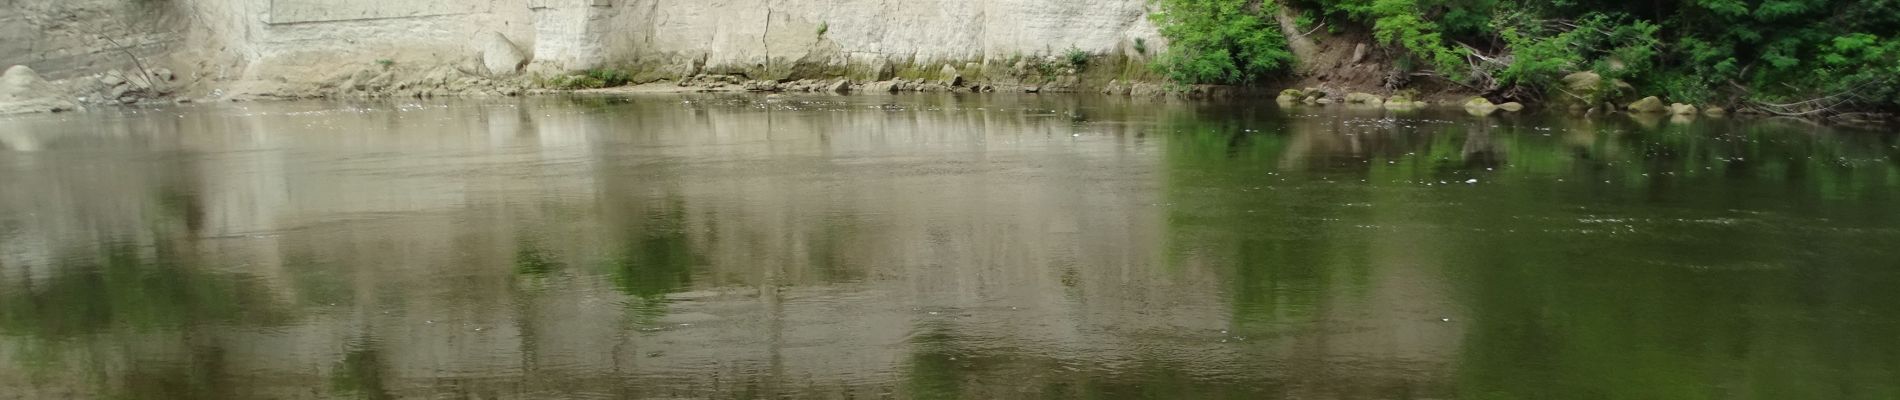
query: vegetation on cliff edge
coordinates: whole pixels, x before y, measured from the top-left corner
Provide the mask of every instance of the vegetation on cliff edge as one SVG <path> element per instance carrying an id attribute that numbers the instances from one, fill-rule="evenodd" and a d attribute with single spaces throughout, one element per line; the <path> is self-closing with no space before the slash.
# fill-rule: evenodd
<path id="1" fill-rule="evenodd" d="M 1154 0 L 1161 8 L 1154 18 L 1171 44 L 1157 66 L 1171 78 L 1184 83 L 1244 84 L 1287 71 L 1291 58 L 1285 35 L 1269 18 L 1281 7 L 1302 11 L 1299 20 L 1318 20 L 1340 31 L 1367 31 L 1404 77 L 1440 79 L 1498 98 L 1536 101 L 1577 97 L 1559 79 L 1569 73 L 1589 71 L 1602 75 L 1600 96 L 1579 99 L 1590 103 L 1631 94 L 1614 83 L 1679 102 L 1726 104 L 1781 115 L 1814 116 L 1866 110 L 1892 111 L 1900 109 L 1900 0 L 1708 0 L 1631 2 L 1602 0 Z"/>

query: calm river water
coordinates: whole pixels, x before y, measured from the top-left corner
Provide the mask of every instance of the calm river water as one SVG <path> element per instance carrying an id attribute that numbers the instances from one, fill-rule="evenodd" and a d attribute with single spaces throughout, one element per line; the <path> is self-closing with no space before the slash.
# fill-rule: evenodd
<path id="1" fill-rule="evenodd" d="M 1492 399 L 1900 399 L 1900 136 L 1770 121 L 1521 115 L 1470 116 L 1455 110 L 1404 112 L 1056 96 L 851 96 L 654 95 L 481 101 L 235 103 L 0 119 L 0 398 L 247 399 L 837 398 Z"/>

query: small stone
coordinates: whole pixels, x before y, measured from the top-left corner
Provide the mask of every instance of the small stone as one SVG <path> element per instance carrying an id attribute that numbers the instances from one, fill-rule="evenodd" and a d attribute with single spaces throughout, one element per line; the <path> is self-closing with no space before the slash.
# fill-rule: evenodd
<path id="1" fill-rule="evenodd" d="M 1514 112 L 1521 111 L 1524 107 L 1521 103 L 1515 102 L 1508 102 L 1501 104 L 1497 105 L 1498 108 L 1508 112 Z"/>
<path id="2" fill-rule="evenodd" d="M 110 87 L 122 85 L 128 82 L 118 74 L 113 73 L 111 74 L 107 74 L 100 79 L 100 83 Z"/>
<path id="3" fill-rule="evenodd" d="M 1675 115 L 1694 115 L 1699 111 L 1695 106 L 1681 103 L 1675 103 L 1670 105 L 1670 112 Z"/>

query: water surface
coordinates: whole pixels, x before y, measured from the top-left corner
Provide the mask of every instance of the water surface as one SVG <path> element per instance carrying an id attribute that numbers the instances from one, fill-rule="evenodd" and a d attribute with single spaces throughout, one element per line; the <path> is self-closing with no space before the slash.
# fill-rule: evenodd
<path id="1" fill-rule="evenodd" d="M 218 104 L 0 119 L 0 398 L 177 398 L 719 398 L 1900 399 L 1900 137 L 1774 121 L 1466 114 L 1053 96 L 851 96 L 656 95 L 644 97 L 422 102 L 298 102 Z"/>

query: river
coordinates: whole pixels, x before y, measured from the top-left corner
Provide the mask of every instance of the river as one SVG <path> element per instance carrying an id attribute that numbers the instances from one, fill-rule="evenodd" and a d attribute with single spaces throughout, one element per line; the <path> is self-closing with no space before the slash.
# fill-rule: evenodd
<path id="1" fill-rule="evenodd" d="M 1900 136 L 1771 120 L 1515 114 L 1472 116 L 1458 110 L 1397 111 L 1071 96 L 770 96 L 706 94 L 387 102 L 298 101 L 167 106 L 0 119 L 0 399 L 637 398 L 1900 399 Z"/>

